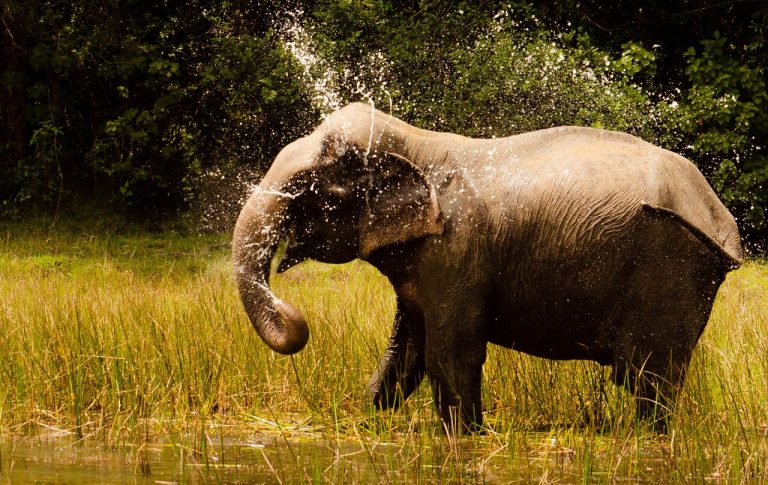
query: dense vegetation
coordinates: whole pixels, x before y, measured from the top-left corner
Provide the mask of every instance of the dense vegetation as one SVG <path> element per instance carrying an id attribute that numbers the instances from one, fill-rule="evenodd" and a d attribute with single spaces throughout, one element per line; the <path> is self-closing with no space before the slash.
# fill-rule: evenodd
<path id="1" fill-rule="evenodd" d="M 5 0 L 2 5 L 0 65 L 0 209 L 5 216 L 82 206 L 83 201 L 139 213 L 149 208 L 173 212 L 223 197 L 212 183 L 223 180 L 232 205 L 241 194 L 236 181 L 254 181 L 282 145 L 313 127 L 334 105 L 364 99 L 417 125 L 475 136 L 502 136 L 555 125 L 576 124 L 628 131 L 692 158 L 739 219 L 742 230 L 753 243 L 767 240 L 768 166 L 767 3 L 756 1 L 693 0 L 680 2 L 621 0 L 608 3 L 590 0 L 462 2 L 452 1 L 283 1 L 265 2 L 192 0 L 188 2 Z"/>
<path id="2" fill-rule="evenodd" d="M 58 462 L 74 441 L 112 453 L 125 463 L 117 484 L 134 474 L 137 482 L 195 482 L 248 483 L 467 483 L 630 481 L 687 483 L 708 481 L 761 482 L 768 480 L 768 353 L 768 264 L 756 258 L 727 277 L 696 351 L 666 436 L 658 435 L 636 419 L 633 395 L 610 384 L 610 369 L 588 361 L 549 361 L 492 345 L 484 368 L 483 401 L 488 434 L 454 439 L 443 436 L 426 381 L 399 411 L 376 412 L 365 388 L 387 343 L 395 312 L 394 292 L 380 273 L 361 261 L 339 266 L 307 262 L 273 278 L 272 287 L 278 296 L 295 303 L 311 325 L 311 338 L 305 350 L 289 358 L 268 350 L 251 326 L 238 300 L 226 235 L 187 235 L 179 225 L 162 233 L 131 232 L 115 217 L 77 224 L 64 220 L 51 227 L 26 221 L 0 224 L 0 424 L 0 474 L 11 482 L 29 480 L 33 470 L 80 468 L 109 472 L 91 460 Z M 53 448 L 50 459 L 24 459 L 13 443 L 27 439 L 38 449 Z M 57 474 L 41 483 L 67 482 Z M 249 453 L 224 448 L 235 442 Z M 104 477 L 69 482 L 108 482 Z"/>

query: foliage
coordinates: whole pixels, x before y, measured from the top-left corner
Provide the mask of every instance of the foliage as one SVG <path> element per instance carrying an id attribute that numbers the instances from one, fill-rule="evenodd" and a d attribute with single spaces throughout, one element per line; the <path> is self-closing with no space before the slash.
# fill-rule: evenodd
<path id="1" fill-rule="evenodd" d="M 137 209 L 178 207 L 185 183 L 218 164 L 263 166 L 279 148 L 307 128 L 293 118 L 310 111 L 305 88 L 297 82 L 297 62 L 287 54 L 268 28 L 251 20 L 265 13 L 232 3 L 198 1 L 148 6 L 141 2 L 35 1 L 6 3 L 3 10 L 7 49 L 21 53 L 13 64 L 3 66 L 4 105 L 20 104 L 25 111 L 26 125 L 19 136 L 29 138 L 29 148 L 21 150 L 9 140 L 2 140 L 0 174 L 0 195 L 8 212 L 27 206 L 47 207 L 62 195 L 86 197 L 119 205 L 135 205 Z M 23 96 L 10 96 L 14 90 Z"/>
<path id="2" fill-rule="evenodd" d="M 739 59 L 735 47 L 716 31 L 713 38 L 702 40 L 699 49 L 692 47 L 684 53 L 687 64 L 685 71 L 691 84 L 678 109 L 672 111 L 669 118 L 692 140 L 691 152 L 704 172 L 710 176 L 716 189 L 727 204 L 738 207 L 755 229 L 765 232 L 768 203 L 768 155 L 763 145 L 768 138 L 768 90 L 766 86 L 766 66 L 755 64 L 755 58 Z M 760 42 L 745 46 L 748 51 L 765 50 Z"/>
<path id="3" fill-rule="evenodd" d="M 738 218 L 742 231 L 754 244 L 768 240 L 767 204 L 768 155 L 764 152 L 768 131 L 766 75 L 768 4 L 752 2 L 681 2 L 625 0 L 608 4 L 591 0 L 499 1 L 301 1 L 258 2 L 201 0 L 148 6 L 135 2 L 60 2 L 56 0 L 8 0 L 4 5 L 0 88 L 0 210 L 10 214 L 30 207 L 51 210 L 63 202 L 89 199 L 135 210 L 185 208 L 196 199 L 205 201 L 212 178 L 223 178 L 215 198 L 232 179 L 255 179 L 281 147 L 315 125 L 322 114 L 348 101 L 367 100 L 419 126 L 477 136 L 500 136 L 556 125 L 586 125 L 631 132 L 693 159 Z M 228 204 L 235 205 L 244 188 L 230 189 Z"/>

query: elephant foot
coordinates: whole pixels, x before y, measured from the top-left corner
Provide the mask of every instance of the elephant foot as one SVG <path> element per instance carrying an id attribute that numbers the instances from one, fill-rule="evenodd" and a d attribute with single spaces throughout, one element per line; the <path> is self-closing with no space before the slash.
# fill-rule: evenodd
<path id="1" fill-rule="evenodd" d="M 474 412 L 475 406 L 463 407 L 459 405 L 438 403 L 438 411 L 443 431 L 448 435 L 483 435 L 487 433 L 487 429 L 484 427 L 482 414 Z"/>
<path id="2" fill-rule="evenodd" d="M 642 381 L 637 385 L 636 394 L 636 410 L 639 420 L 651 427 L 653 431 L 663 434 L 666 433 L 669 419 L 673 409 L 677 392 L 677 388 L 664 380 L 656 376 L 647 376 L 641 375 L 637 378 Z"/>

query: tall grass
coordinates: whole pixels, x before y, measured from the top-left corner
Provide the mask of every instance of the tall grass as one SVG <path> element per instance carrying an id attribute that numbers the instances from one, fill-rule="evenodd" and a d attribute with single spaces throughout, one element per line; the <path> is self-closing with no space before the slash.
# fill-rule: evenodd
<path id="1" fill-rule="evenodd" d="M 488 431 L 484 436 L 445 437 L 434 412 L 426 384 L 398 411 L 375 412 L 369 402 L 364 387 L 386 344 L 394 314 L 394 294 L 385 279 L 362 261 L 336 267 L 307 262 L 274 279 L 273 290 L 302 310 L 311 326 L 312 337 L 305 351 L 288 358 L 267 350 L 244 315 L 234 286 L 227 237 L 137 232 L 123 235 L 102 228 L 91 233 L 80 228 L 52 231 L 41 225 L 6 225 L 0 231 L 0 438 L 60 435 L 113 446 L 124 442 L 134 446 L 138 473 L 152 473 L 148 454 L 157 439 L 170 442 L 180 464 L 210 465 L 209 457 L 223 455 L 223 436 L 231 432 L 250 444 L 263 474 L 278 481 L 392 481 L 401 482 L 530 480 L 651 479 L 660 477 L 680 481 L 711 479 L 768 480 L 768 265 L 754 260 L 727 277 L 695 356 L 667 435 L 657 435 L 635 420 L 633 398 L 606 381 L 607 370 L 589 362 L 552 362 L 492 346 L 484 370 L 484 401 Z"/>

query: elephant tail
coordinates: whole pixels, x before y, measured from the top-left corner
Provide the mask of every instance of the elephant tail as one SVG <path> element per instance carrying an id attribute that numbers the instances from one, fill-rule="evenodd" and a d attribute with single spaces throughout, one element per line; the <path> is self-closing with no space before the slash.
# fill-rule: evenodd
<path id="1" fill-rule="evenodd" d="M 685 228 L 713 252 L 720 260 L 726 272 L 739 268 L 743 261 L 740 242 L 739 244 L 737 235 L 735 244 L 728 244 L 729 241 L 725 241 L 727 246 L 722 244 L 674 210 L 659 206 L 652 205 L 643 201 L 641 204 L 643 209 L 652 214 L 673 220 Z"/>

